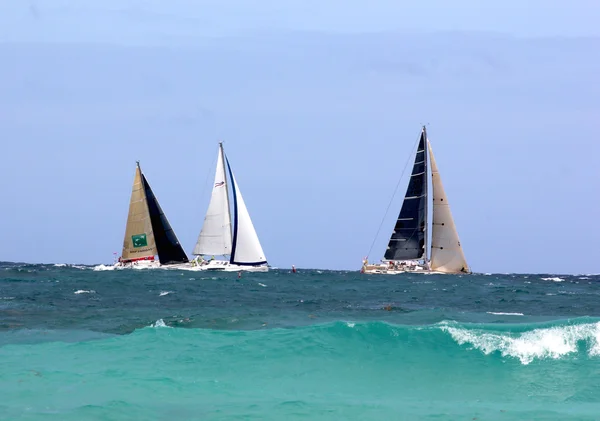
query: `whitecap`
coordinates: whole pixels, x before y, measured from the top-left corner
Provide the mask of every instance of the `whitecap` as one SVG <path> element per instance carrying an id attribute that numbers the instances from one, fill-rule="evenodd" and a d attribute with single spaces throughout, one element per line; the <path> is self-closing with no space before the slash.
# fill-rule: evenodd
<path id="1" fill-rule="evenodd" d="M 258 283 L 258 285 L 260 285 L 262 287 L 266 287 L 268 286 L 262 283 Z"/>
<path id="2" fill-rule="evenodd" d="M 353 322 L 346 322 L 346 326 L 350 328 L 354 328 L 355 327 L 355 323 Z"/>
<path id="3" fill-rule="evenodd" d="M 560 326 L 536 329 L 517 334 L 503 333 L 492 333 L 477 329 L 465 329 L 445 324 L 439 327 L 449 334 L 459 345 L 470 344 L 487 355 L 493 352 L 500 352 L 501 356 L 517 358 L 522 364 L 527 365 L 535 359 L 558 359 L 569 354 L 577 353 L 578 347 L 578 342 L 583 341 L 588 344 L 588 355 L 593 356 L 600 355 L 600 322 L 576 325 Z"/>
<path id="4" fill-rule="evenodd" d="M 557 277 L 551 277 L 547 278 L 540 278 L 545 281 L 562 282 L 564 281 L 564 279 Z"/>
<path id="5" fill-rule="evenodd" d="M 173 292 L 171 291 L 161 291 L 159 295 L 160 296 L 165 296 Z"/>
<path id="6" fill-rule="evenodd" d="M 153 324 L 151 324 L 151 327 L 158 328 L 168 327 L 163 320 L 164 319 L 159 319 Z"/>
<path id="7" fill-rule="evenodd" d="M 78 290 L 73 293 L 75 294 L 81 294 L 88 293 L 93 294 L 96 292 L 93 290 Z"/>
<path id="8" fill-rule="evenodd" d="M 101 271 L 114 270 L 115 268 L 115 266 L 109 266 L 102 264 L 95 266 L 93 268 L 94 271 Z"/>

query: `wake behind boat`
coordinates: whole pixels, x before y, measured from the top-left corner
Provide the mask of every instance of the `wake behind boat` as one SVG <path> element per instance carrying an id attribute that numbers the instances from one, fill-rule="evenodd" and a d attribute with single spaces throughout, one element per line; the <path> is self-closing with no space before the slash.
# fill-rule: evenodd
<path id="1" fill-rule="evenodd" d="M 132 191 L 122 253 L 114 267 L 118 269 L 127 268 L 173 268 L 182 267 L 188 263 L 188 259 L 149 184 L 137 161 Z M 158 260 L 154 259 L 158 254 Z"/>
<path id="2" fill-rule="evenodd" d="M 191 262 L 192 269 L 197 270 L 241 271 L 264 272 L 268 271 L 267 261 L 253 224 L 221 142 L 219 148 L 214 183 L 211 198 L 201 231 L 193 251 L 195 257 Z M 233 225 L 231 214 L 229 192 L 229 183 L 227 173 L 231 182 L 233 203 Z M 225 259 L 215 259 L 215 256 L 223 256 Z"/>
<path id="3" fill-rule="evenodd" d="M 425 125 L 422 130 L 414 162 L 413 169 L 402 206 L 383 259 L 380 264 L 368 264 L 368 257 L 364 259 L 361 272 L 369 274 L 429 273 L 470 273 L 460 242 L 440 175 L 426 131 Z M 432 201 L 431 242 L 428 238 L 428 189 L 431 182 Z M 431 170 L 431 181 L 428 176 L 428 166 Z"/>

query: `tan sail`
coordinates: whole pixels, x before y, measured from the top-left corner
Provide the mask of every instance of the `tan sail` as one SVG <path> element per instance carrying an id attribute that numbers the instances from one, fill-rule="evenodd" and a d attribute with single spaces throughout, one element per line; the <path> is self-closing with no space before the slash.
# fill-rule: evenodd
<path id="1" fill-rule="evenodd" d="M 141 170 L 138 162 L 135 174 L 130 203 L 129 212 L 125 234 L 122 253 L 122 260 L 125 261 L 152 257 L 156 255 L 157 251 L 144 187 L 142 183 Z"/>
<path id="2" fill-rule="evenodd" d="M 470 272 L 463 252 L 447 198 L 432 150 L 431 145 L 428 140 L 428 147 L 432 177 L 433 213 L 432 231 L 431 256 L 430 262 L 431 270 L 447 273 L 451 273 Z"/>

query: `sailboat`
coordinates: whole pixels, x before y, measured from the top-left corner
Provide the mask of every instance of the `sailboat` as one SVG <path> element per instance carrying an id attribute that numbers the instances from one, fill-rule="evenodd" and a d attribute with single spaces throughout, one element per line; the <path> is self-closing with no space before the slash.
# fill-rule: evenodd
<path id="1" fill-rule="evenodd" d="M 402 206 L 392 233 L 383 260 L 378 264 L 369 264 L 367 256 L 363 261 L 361 272 L 370 274 L 427 273 L 470 273 L 459 238 L 431 145 L 428 139 L 425 126 L 423 126 L 413 166 L 412 172 Z M 428 237 L 428 193 L 431 189 L 432 195 L 431 241 Z M 427 176 L 429 167 L 431 172 L 431 179 Z"/>
<path id="2" fill-rule="evenodd" d="M 197 270 L 245 271 L 260 272 L 268 272 L 268 265 L 262 247 L 229 162 L 224 152 L 222 141 L 219 147 L 213 188 L 211 198 L 201 231 L 193 251 L 195 257 L 191 262 L 191 266 Z M 232 186 L 233 213 L 230 206 L 229 186 Z M 222 256 L 226 259 L 218 260 L 214 256 Z"/>
<path id="3" fill-rule="evenodd" d="M 141 268 L 174 267 L 186 265 L 189 261 L 157 199 L 141 169 L 138 160 L 136 167 L 122 252 L 121 256 L 115 264 L 115 268 Z"/>

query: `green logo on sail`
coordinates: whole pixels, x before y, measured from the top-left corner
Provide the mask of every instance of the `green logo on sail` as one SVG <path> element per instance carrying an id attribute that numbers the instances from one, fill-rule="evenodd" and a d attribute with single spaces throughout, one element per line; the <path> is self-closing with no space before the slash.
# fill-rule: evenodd
<path id="1" fill-rule="evenodd" d="M 133 235 L 132 238 L 133 248 L 138 248 L 147 246 L 147 241 L 146 234 L 140 234 L 136 235 Z"/>

